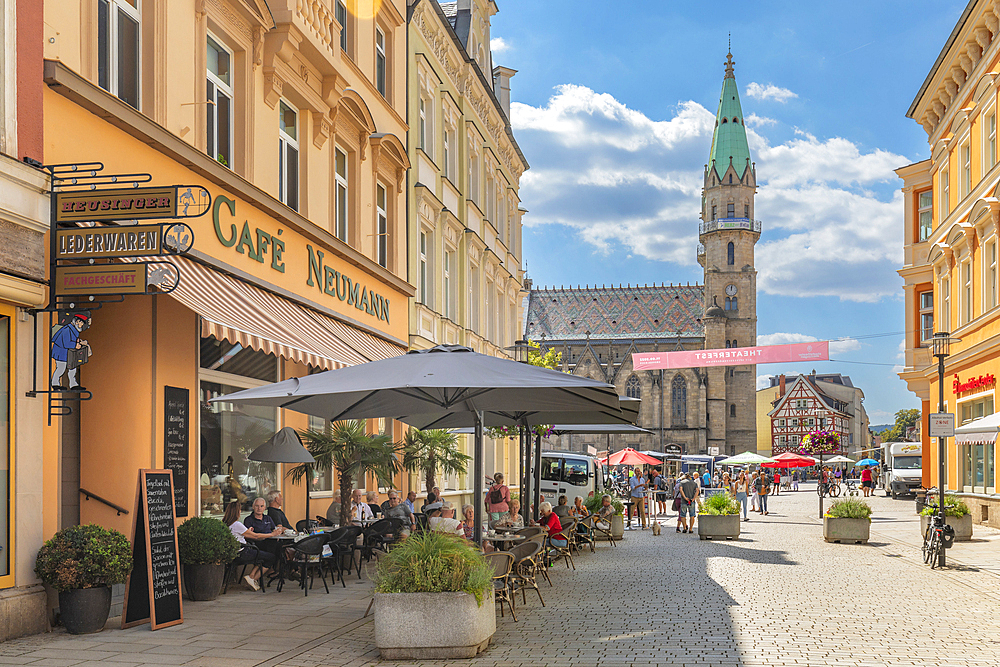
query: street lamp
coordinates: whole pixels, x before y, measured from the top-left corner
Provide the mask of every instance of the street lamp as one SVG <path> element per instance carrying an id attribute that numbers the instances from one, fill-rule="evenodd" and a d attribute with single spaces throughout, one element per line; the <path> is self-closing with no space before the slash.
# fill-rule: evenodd
<path id="1" fill-rule="evenodd" d="M 951 338 L 949 332 L 935 332 L 931 339 L 932 355 L 938 359 L 938 380 L 939 396 L 938 413 L 943 414 L 946 409 L 945 405 L 944 392 L 945 358 L 950 355 L 950 347 L 952 343 L 961 342 L 959 338 Z M 945 496 L 946 470 L 945 437 L 938 437 L 938 469 L 939 513 L 941 525 L 945 525 Z M 939 567 L 945 567 L 945 551 L 941 549 L 939 559 Z"/>

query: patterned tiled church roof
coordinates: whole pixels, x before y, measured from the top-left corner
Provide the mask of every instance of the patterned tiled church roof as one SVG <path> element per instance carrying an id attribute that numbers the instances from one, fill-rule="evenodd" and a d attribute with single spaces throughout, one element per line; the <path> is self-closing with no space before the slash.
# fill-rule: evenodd
<path id="1" fill-rule="evenodd" d="M 591 339 L 624 338 L 704 337 L 704 326 L 700 319 L 704 311 L 704 285 L 671 285 L 667 286 L 592 287 L 580 288 L 544 288 L 531 290 L 527 311 L 526 336 L 533 341 L 586 339 L 589 330 Z"/>

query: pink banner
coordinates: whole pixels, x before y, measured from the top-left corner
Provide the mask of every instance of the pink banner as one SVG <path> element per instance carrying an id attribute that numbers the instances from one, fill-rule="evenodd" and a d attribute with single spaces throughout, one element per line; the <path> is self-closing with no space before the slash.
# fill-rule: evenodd
<path id="1" fill-rule="evenodd" d="M 633 366 L 635 370 L 647 370 L 777 363 L 822 361 L 829 360 L 829 341 L 818 341 L 816 342 L 781 345 L 667 352 L 633 353 Z"/>

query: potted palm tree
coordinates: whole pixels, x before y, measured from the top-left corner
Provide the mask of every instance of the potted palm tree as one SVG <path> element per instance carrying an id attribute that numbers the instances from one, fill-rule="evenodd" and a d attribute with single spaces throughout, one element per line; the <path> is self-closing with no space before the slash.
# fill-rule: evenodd
<path id="1" fill-rule="evenodd" d="M 700 539 L 737 539 L 740 534 L 740 504 L 727 492 L 714 494 L 706 499 L 701 505 L 697 520 L 698 535 Z"/>
<path id="2" fill-rule="evenodd" d="M 421 474 L 424 478 L 427 494 L 438 484 L 436 480 L 438 473 L 445 475 L 464 474 L 472 457 L 459 451 L 457 447 L 457 435 L 446 430 L 429 430 L 421 431 L 411 428 L 404 437 L 403 446 L 403 467 L 409 471 Z"/>
<path id="3" fill-rule="evenodd" d="M 870 535 L 871 516 L 872 510 L 870 506 L 862 500 L 853 497 L 834 501 L 824 515 L 823 520 L 823 530 L 824 540 L 828 542 L 840 542 L 867 543 Z"/>
<path id="4" fill-rule="evenodd" d="M 42 581 L 59 593 L 60 621 L 70 634 L 87 634 L 101 631 L 109 616 L 111 604 L 111 585 L 125 582 L 132 567 L 132 552 L 128 539 L 118 531 L 92 524 L 64 528 L 43 544 L 36 557 L 35 572 Z"/>
<path id="5" fill-rule="evenodd" d="M 179 556 L 183 569 L 184 586 L 189 598 L 195 601 L 208 601 L 216 599 L 221 591 L 226 565 L 235 559 L 239 549 L 238 542 L 229 528 L 217 518 L 196 516 L 188 519 L 177 528 L 177 535 Z"/>
<path id="6" fill-rule="evenodd" d="M 397 457 L 397 446 L 387 434 L 367 434 L 364 420 L 346 420 L 332 423 L 325 431 L 309 429 L 299 432 L 302 442 L 315 459 L 315 463 L 305 463 L 294 466 L 286 474 L 296 483 L 304 478 L 311 479 L 314 472 L 335 471 L 340 489 L 340 525 L 348 525 L 351 503 L 351 495 L 355 480 L 363 480 L 368 473 L 374 474 L 379 481 L 389 483 L 400 469 Z"/>
<path id="7" fill-rule="evenodd" d="M 387 660 L 472 658 L 486 648 L 496 630 L 495 610 L 493 602 L 493 569 L 478 550 L 463 538 L 434 531 L 412 534 L 379 560 L 375 576 L 375 594 L 374 619 L 375 641 L 382 658 Z"/>

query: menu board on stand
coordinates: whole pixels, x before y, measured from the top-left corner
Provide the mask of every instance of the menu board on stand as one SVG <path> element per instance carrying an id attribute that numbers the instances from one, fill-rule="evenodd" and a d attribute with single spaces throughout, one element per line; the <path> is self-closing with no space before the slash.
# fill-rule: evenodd
<path id="1" fill-rule="evenodd" d="M 173 472 L 175 513 L 177 517 L 188 517 L 189 427 L 189 390 L 184 388 L 164 386 L 164 466 Z"/>
<path id="2" fill-rule="evenodd" d="M 127 581 L 122 620 L 122 629 L 149 622 L 153 630 L 183 623 L 183 614 L 180 587 L 180 568 L 175 527 L 173 483 L 172 470 L 139 470 L 132 535 L 133 567 Z"/>

